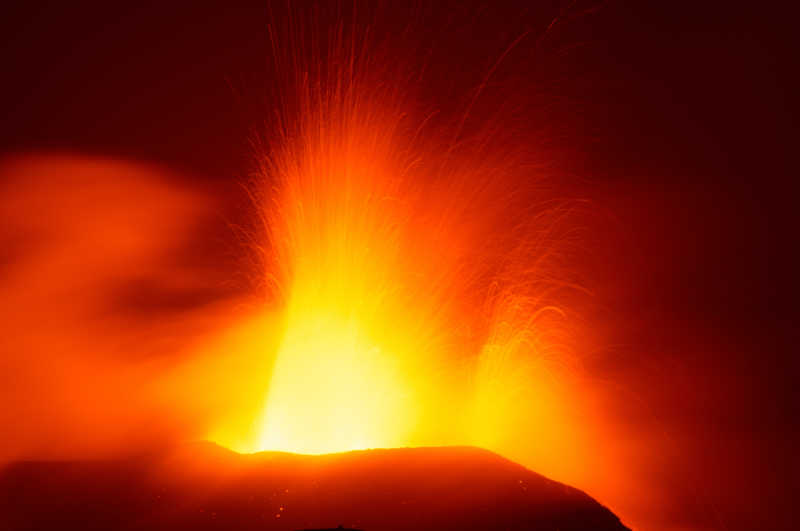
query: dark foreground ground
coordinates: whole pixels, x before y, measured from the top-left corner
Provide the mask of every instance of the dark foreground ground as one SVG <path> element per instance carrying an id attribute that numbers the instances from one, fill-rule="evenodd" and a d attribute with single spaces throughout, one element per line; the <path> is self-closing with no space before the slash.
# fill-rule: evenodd
<path id="1" fill-rule="evenodd" d="M 355 527 L 368 531 L 426 529 L 446 530 L 477 529 L 496 530 L 507 529 L 619 531 L 627 529 L 616 516 L 581 491 L 547 479 L 490 452 L 466 447 L 374 450 L 317 456 L 306 456 L 271 452 L 242 456 L 210 444 L 203 443 L 125 460 L 54 462 L 18 462 L 0 469 L 0 530 L 168 529 L 173 530 L 290 530 L 306 528 Z"/>

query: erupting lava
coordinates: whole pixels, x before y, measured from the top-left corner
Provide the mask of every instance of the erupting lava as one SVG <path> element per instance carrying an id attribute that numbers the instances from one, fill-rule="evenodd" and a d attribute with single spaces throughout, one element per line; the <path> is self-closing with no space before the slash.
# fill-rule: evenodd
<path id="1" fill-rule="evenodd" d="M 411 77 L 384 57 L 374 42 L 337 36 L 319 67 L 299 68 L 284 99 L 275 139 L 263 155 L 254 194 L 262 214 L 263 232 L 258 246 L 267 290 L 277 302 L 281 332 L 276 353 L 259 353 L 275 359 L 261 413 L 253 420 L 219 427 L 212 435 L 214 441 L 241 451 L 280 450 L 304 453 L 323 453 L 378 447 L 441 444 L 474 444 L 516 454 L 513 438 L 534 421 L 536 441 L 526 443 L 525 456 L 558 453 L 571 428 L 557 397 L 563 391 L 553 371 L 572 368 L 565 333 L 564 295 L 576 286 L 560 268 L 570 241 L 563 202 L 546 201 L 541 165 L 500 129 L 465 133 L 470 108 L 453 120 L 421 112 L 413 87 L 397 81 Z"/>
<path id="2" fill-rule="evenodd" d="M 407 387 L 393 364 L 393 358 L 371 343 L 355 322 L 339 321 L 329 316 L 301 316 L 288 328 L 278 355 L 257 448 L 314 454 L 402 444 L 404 430 L 413 414 L 406 392 Z"/>

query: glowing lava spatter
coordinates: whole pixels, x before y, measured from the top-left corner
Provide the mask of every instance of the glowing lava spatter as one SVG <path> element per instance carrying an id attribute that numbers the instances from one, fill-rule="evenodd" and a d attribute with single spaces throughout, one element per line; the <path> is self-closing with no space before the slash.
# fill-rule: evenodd
<path id="1" fill-rule="evenodd" d="M 571 285 L 560 274 L 563 209 L 539 195 L 539 175 L 532 164 L 524 164 L 500 130 L 466 139 L 460 136 L 466 115 L 450 120 L 430 120 L 430 114 L 416 113 L 413 87 L 396 81 L 409 77 L 374 49 L 366 54 L 367 40 L 344 44 L 338 33 L 324 69 L 300 69 L 290 81 L 293 91 L 260 168 L 255 192 L 263 219 L 262 274 L 281 309 L 282 334 L 276 352 L 262 353 L 275 359 L 262 409 L 249 430 L 217 428 L 212 439 L 241 451 L 280 450 L 307 453 L 323 453 L 375 447 L 472 443 L 511 454 L 542 457 L 565 454 L 576 439 L 556 397 L 562 392 L 549 361 L 565 365 L 563 304 L 557 301 Z M 521 430 L 526 432 L 524 449 L 516 441 Z"/>
<path id="2" fill-rule="evenodd" d="M 266 177 L 278 181 L 276 202 L 265 212 L 265 224 L 273 247 L 271 264 L 286 305 L 286 328 L 273 371 L 256 448 L 319 453 L 371 447 L 404 445 L 415 428 L 419 397 L 414 381 L 423 369 L 416 361 L 431 348 L 436 317 L 416 295 L 428 261 L 417 249 L 409 248 L 408 196 L 396 171 L 406 163 L 395 152 L 401 139 L 390 132 L 400 116 L 378 107 L 370 113 L 367 102 L 351 87 L 309 106 L 299 127 L 265 169 Z"/>

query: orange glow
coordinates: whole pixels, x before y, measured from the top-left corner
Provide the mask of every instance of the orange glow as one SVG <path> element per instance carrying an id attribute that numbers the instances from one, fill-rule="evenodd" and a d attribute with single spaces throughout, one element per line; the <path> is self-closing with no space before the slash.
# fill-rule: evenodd
<path id="1" fill-rule="evenodd" d="M 621 491 L 591 453 L 600 433 L 587 418 L 586 395 L 576 384 L 581 374 L 574 357 L 568 294 L 556 274 L 569 238 L 562 238 L 563 210 L 549 203 L 528 208 L 530 197 L 507 201 L 516 169 L 484 153 L 459 153 L 443 164 L 441 154 L 404 133 L 402 105 L 389 99 L 363 114 L 338 98 L 329 106 L 310 110 L 305 128 L 324 120 L 337 135 L 294 135 L 265 160 L 260 203 L 263 215 L 261 268 L 253 273 L 268 284 L 271 302 L 254 305 L 248 297 L 216 298 L 188 309 L 155 303 L 226 282 L 228 271 L 176 265 L 174 255 L 194 226 L 207 218 L 208 198 L 173 185 L 177 178 L 153 166 L 77 157 L 22 157 L 5 160 L 1 168 L 6 184 L 0 210 L 5 225 L 42 238 L 8 267 L 2 339 L 9 369 L 3 377 L 4 423 L 17 429 L 0 447 L 0 458 L 106 455 L 172 440 L 209 439 L 237 451 L 282 450 L 304 453 L 323 453 L 370 447 L 474 445 L 490 449 L 548 476 L 600 494 Z M 141 311 L 130 300 L 143 286 L 155 291 Z M 17 329 L 37 330 L 37 334 L 16 334 Z M 46 217 L 29 216 L 32 211 L 49 213 Z"/>
<path id="2" fill-rule="evenodd" d="M 549 178 L 534 154 L 518 152 L 502 128 L 475 136 L 462 135 L 462 120 L 435 120 L 420 109 L 411 92 L 401 91 L 374 62 L 354 62 L 346 75 L 332 70 L 323 80 L 302 72 L 292 81 L 298 101 L 289 104 L 251 189 L 263 221 L 254 237 L 260 265 L 249 272 L 267 293 L 260 306 L 241 296 L 197 306 L 193 312 L 151 311 L 106 319 L 104 297 L 136 291 L 140 276 L 165 289 L 169 300 L 183 289 L 223 284 L 230 272 L 182 271 L 164 266 L 208 208 L 201 199 L 163 184 L 159 170 L 116 163 L 79 160 L 46 164 L 37 159 L 8 170 L 24 182 L 25 172 L 36 171 L 42 191 L 16 186 L 6 202 L 10 219 L 31 225 L 30 209 L 50 210 L 58 219 L 43 222 L 48 230 L 65 231 L 58 247 L 19 265 L 16 296 L 25 328 L 32 330 L 43 316 L 63 324 L 36 339 L 25 336 L 13 351 L 35 351 L 60 371 L 45 403 L 29 402 L 70 425 L 61 453 L 104 452 L 166 438 L 206 438 L 237 451 L 281 450 L 305 453 L 324 453 L 366 448 L 435 445 L 475 445 L 490 449 L 556 479 L 587 489 L 604 470 L 587 471 L 593 436 L 591 423 L 576 419 L 584 396 L 572 384 L 581 374 L 576 360 L 570 300 L 578 291 L 565 260 L 574 241 L 568 207 L 543 185 Z M 9 422 L 32 423 L 27 432 L 37 441 L 52 439 L 63 427 L 46 423 L 47 415 L 20 410 L 6 412 Z M 6 455 L 36 453 L 20 436 Z M 109 352 L 136 352 L 135 361 L 102 356 Z M 66 285 L 75 287 L 61 298 L 51 295 Z M 69 183 L 49 182 L 66 173 L 75 179 Z M 12 361 L 27 369 L 31 361 L 21 355 Z M 80 193 L 99 181 L 95 196 Z M 113 186 L 101 177 L 115 175 Z"/>
<path id="3" fill-rule="evenodd" d="M 370 63 L 354 63 L 347 75 L 333 71 L 321 80 L 300 72 L 292 87 L 297 99 L 283 118 L 277 139 L 263 156 L 255 193 L 264 223 L 259 245 L 263 267 L 259 274 L 274 298 L 281 325 L 275 352 L 251 352 L 274 360 L 263 395 L 252 398 L 262 409 L 247 422 L 235 411 L 216 425 L 209 438 L 238 451 L 280 450 L 304 453 L 323 453 L 375 447 L 458 444 L 474 444 L 535 463 L 541 472 L 558 473 L 581 466 L 576 440 L 581 440 L 568 417 L 566 380 L 578 373 L 571 353 L 567 295 L 576 292 L 567 268 L 559 269 L 570 243 L 567 211 L 535 184 L 548 177 L 539 170 L 522 170 L 519 155 L 479 140 L 442 149 L 438 144 L 458 133 L 459 123 L 426 124 L 423 116 L 414 116 L 412 97 L 392 89 Z M 516 435 L 534 425 L 523 445 Z"/>

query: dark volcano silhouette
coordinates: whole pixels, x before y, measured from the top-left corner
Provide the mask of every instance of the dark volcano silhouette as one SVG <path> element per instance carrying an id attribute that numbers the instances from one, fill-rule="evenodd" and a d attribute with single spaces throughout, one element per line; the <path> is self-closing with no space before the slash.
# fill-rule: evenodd
<path id="1" fill-rule="evenodd" d="M 106 529 L 129 530 L 287 530 L 317 528 L 353 527 L 367 531 L 424 529 L 428 530 L 507 529 L 621 531 L 627 529 L 614 514 L 582 492 L 539 475 L 488 451 L 469 447 L 450 447 L 371 450 L 316 456 L 269 452 L 243 456 L 206 442 L 118 461 L 16 462 L 0 470 L 0 529 L 25 530 Z"/>

